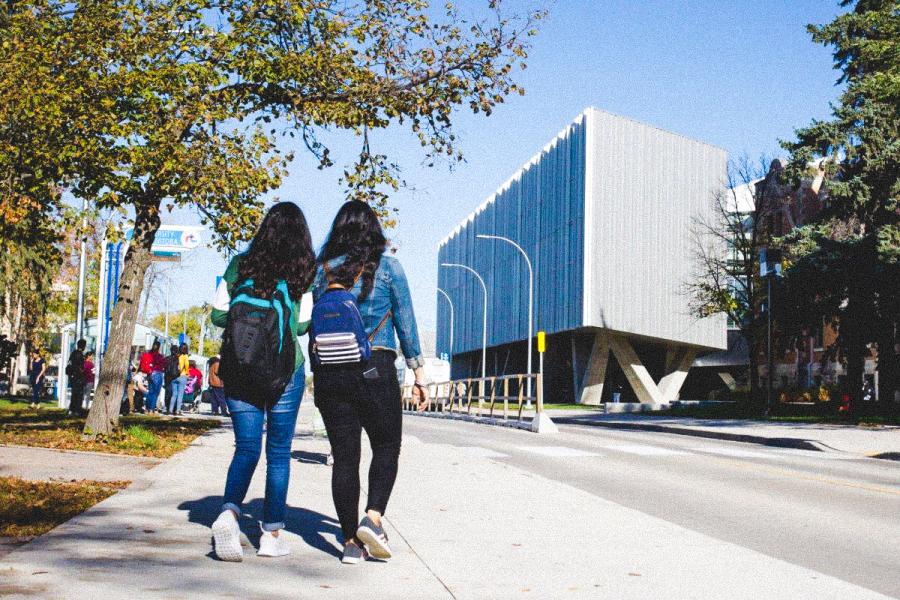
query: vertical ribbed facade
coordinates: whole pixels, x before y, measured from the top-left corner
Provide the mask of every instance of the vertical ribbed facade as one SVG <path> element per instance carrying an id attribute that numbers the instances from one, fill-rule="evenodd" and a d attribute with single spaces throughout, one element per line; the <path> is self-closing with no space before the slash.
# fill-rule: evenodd
<path id="1" fill-rule="evenodd" d="M 460 263 L 474 268 L 484 279 L 488 289 L 488 347 L 523 340 L 528 336 L 528 271 L 524 260 L 515 248 L 502 241 L 476 239 L 476 234 L 491 234 L 507 237 L 518 242 L 531 258 L 535 272 L 535 327 L 551 333 L 579 327 L 582 319 L 584 222 L 585 120 L 579 117 L 439 245 L 439 263 Z M 454 349 L 449 349 L 449 308 L 444 298 L 437 298 L 437 351 L 459 354 L 481 349 L 483 292 L 475 276 L 461 269 L 439 267 L 438 284 L 453 300 L 456 312 Z"/>
<path id="2" fill-rule="evenodd" d="M 698 320 L 691 312 L 685 285 L 697 272 L 691 236 L 692 221 L 704 215 L 707 222 L 713 222 L 712 208 L 715 195 L 725 184 L 727 155 L 723 149 L 630 119 L 592 108 L 586 111 L 587 132 L 586 257 L 583 325 L 651 338 L 670 343 L 722 349 L 726 348 L 726 330 L 724 313 Z"/>
<path id="3" fill-rule="evenodd" d="M 684 286 L 693 273 L 690 228 L 692 220 L 710 213 L 714 194 L 725 184 L 726 153 L 723 149 L 590 107 L 439 244 L 439 263 L 459 263 L 474 268 L 484 279 L 488 289 L 488 348 L 503 347 L 488 356 L 488 372 L 523 372 L 524 344 L 509 346 L 527 339 L 528 274 L 525 262 L 514 248 L 503 241 L 475 239 L 477 234 L 500 235 L 518 242 L 533 260 L 535 271 L 535 330 L 564 334 L 555 343 L 556 361 L 565 360 L 572 332 L 605 329 L 666 347 L 688 345 L 701 349 L 726 348 L 724 316 L 696 319 L 690 313 Z M 482 288 L 475 277 L 462 269 L 439 267 L 437 284 L 452 297 L 456 314 L 453 349 L 449 347 L 449 308 L 444 298 L 437 296 L 437 350 L 462 359 L 453 365 L 456 373 L 475 373 L 482 342 Z"/>

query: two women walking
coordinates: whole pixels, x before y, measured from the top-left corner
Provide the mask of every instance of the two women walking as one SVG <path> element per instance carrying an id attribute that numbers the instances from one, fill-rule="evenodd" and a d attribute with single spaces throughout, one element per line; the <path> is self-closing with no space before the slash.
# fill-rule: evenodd
<path id="1" fill-rule="evenodd" d="M 227 476 L 221 513 L 212 526 L 216 555 L 224 561 L 242 560 L 238 518 L 262 449 L 263 426 L 266 422 L 266 481 L 258 556 L 289 555 L 291 549 L 280 532 L 284 528 L 290 468 L 290 450 L 305 384 L 304 356 L 298 340 L 310 328 L 309 305 L 337 287 L 355 293 L 359 312 L 372 346 L 371 359 L 314 369 L 316 403 L 326 424 L 334 458 L 332 489 L 345 544 L 344 562 L 360 562 L 367 548 L 373 556 L 390 559 L 391 553 L 381 522 L 397 473 L 401 431 L 401 397 L 393 361 L 396 357 L 395 330 L 408 364 L 422 380 L 421 355 L 408 286 L 401 267 L 395 258 L 383 256 L 386 242 L 375 212 L 363 202 L 348 202 L 340 210 L 318 260 L 313 251 L 310 233 L 303 213 L 296 205 L 284 202 L 271 207 L 247 251 L 231 260 L 218 291 L 211 320 L 244 345 L 235 352 L 257 351 L 247 347 L 247 319 L 240 321 L 243 332 L 227 329 L 239 329 L 235 310 L 229 319 L 229 309 L 242 302 L 250 306 L 274 308 L 278 325 L 290 334 L 289 348 L 280 344 L 274 362 L 293 356 L 293 372 L 285 380 L 271 379 L 280 385 L 251 387 L 246 384 L 260 373 L 242 371 L 242 377 L 229 376 L 229 363 L 224 355 L 217 374 L 224 382 L 225 401 L 234 426 L 235 450 Z M 358 522 L 360 441 L 362 428 L 367 430 L 373 449 L 367 515 Z M 417 387 L 417 395 L 424 407 L 425 389 Z M 273 365 L 259 365 L 259 371 L 269 373 Z"/>

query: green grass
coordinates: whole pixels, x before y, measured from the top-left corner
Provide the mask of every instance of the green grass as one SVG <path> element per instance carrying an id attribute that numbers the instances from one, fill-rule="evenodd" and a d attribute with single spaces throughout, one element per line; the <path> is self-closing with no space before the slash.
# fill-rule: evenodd
<path id="1" fill-rule="evenodd" d="M 543 405 L 545 410 L 581 410 L 592 411 L 603 410 L 602 406 L 587 405 L 581 404 L 557 403 L 544 403 Z"/>
<path id="2" fill-rule="evenodd" d="M 827 413 L 828 407 L 823 404 L 812 407 L 798 407 L 787 404 L 779 403 L 774 406 L 774 414 L 768 417 L 763 417 L 760 413 L 760 409 L 746 403 L 691 406 L 678 406 L 666 411 L 661 411 L 653 414 L 668 416 L 707 419 L 744 419 L 765 422 L 806 423 L 836 423 L 866 425 L 874 426 L 879 425 L 900 425 L 900 415 L 887 416 L 875 415 L 860 415 L 852 419 Z M 815 410 L 821 414 L 790 414 L 799 410 Z"/>
<path id="3" fill-rule="evenodd" d="M 13 396 L 0 397 L 0 410 L 29 410 L 29 406 L 31 401 L 31 397 Z M 63 410 L 57 408 L 57 404 L 55 400 L 43 400 L 40 404 L 41 410 Z"/>
<path id="4" fill-rule="evenodd" d="M 149 430 L 141 425 L 131 425 L 124 430 L 125 436 L 132 438 L 135 442 L 135 443 L 152 450 L 157 448 L 160 443 L 159 437 Z"/>

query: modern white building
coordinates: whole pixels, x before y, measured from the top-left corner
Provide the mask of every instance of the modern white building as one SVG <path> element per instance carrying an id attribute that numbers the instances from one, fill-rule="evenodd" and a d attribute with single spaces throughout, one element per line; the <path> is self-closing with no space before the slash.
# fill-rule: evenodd
<path id="1" fill-rule="evenodd" d="M 700 319 L 691 316 L 683 286 L 693 273 L 690 233 L 691 220 L 711 211 L 713 195 L 726 184 L 726 152 L 720 148 L 595 108 L 588 108 L 440 242 L 439 262 L 468 265 L 484 279 L 488 293 L 487 374 L 526 372 L 528 275 L 523 257 L 510 245 L 477 238 L 479 234 L 503 236 L 518 243 L 532 260 L 535 276 L 535 328 L 547 331 L 549 341 L 546 361 L 546 399 L 598 404 L 610 396 L 605 383 L 624 384 L 634 392 L 625 395 L 649 405 L 662 405 L 677 398 L 690 366 L 698 354 L 726 348 L 726 323 L 723 315 Z M 438 352 L 452 355 L 454 377 L 480 375 L 481 366 L 483 291 L 477 279 L 464 269 L 439 267 L 439 287 L 447 292 L 456 307 L 452 349 L 449 345 L 449 303 L 438 296 Z"/>

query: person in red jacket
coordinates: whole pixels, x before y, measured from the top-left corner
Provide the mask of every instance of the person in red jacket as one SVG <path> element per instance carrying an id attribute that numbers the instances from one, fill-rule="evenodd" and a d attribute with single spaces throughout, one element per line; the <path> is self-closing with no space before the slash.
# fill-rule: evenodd
<path id="1" fill-rule="evenodd" d="M 153 342 L 151 349 L 142 355 L 140 361 L 140 370 L 148 376 L 148 391 L 145 397 L 145 412 L 151 413 L 157 410 L 158 397 L 163 385 L 163 376 L 166 364 L 166 358 L 159 352 L 160 346 L 159 340 Z"/>

